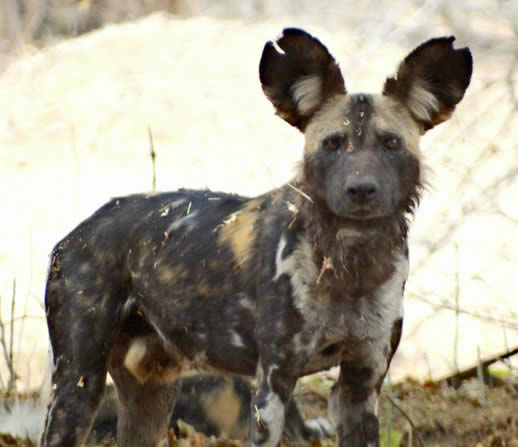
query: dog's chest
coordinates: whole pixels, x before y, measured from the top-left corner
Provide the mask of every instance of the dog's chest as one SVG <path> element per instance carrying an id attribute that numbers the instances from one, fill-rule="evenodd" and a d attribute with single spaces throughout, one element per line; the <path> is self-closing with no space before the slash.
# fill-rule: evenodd
<path id="1" fill-rule="evenodd" d="M 299 241 L 297 248 L 288 255 L 283 256 L 285 245 L 281 237 L 276 259 L 276 280 L 279 281 L 281 277 L 288 278 L 291 285 L 293 304 L 302 317 L 303 322 L 300 331 L 293 337 L 293 348 L 296 355 L 307 359 L 304 373 L 321 370 L 338 364 L 342 361 L 351 361 L 360 356 L 365 355 L 365 351 L 382 349 L 389 339 L 395 321 L 402 317 L 402 304 L 404 284 L 408 274 L 408 257 L 402 253 L 396 256 L 386 279 L 366 294 L 355 295 L 350 293 L 351 288 L 331 271 L 327 272 L 328 286 L 330 278 L 334 286 L 328 287 L 323 277 L 326 272 L 326 266 L 318 266 L 313 260 L 312 247 L 304 241 Z"/>
<path id="2" fill-rule="evenodd" d="M 352 362 L 358 360 L 374 351 L 382 351 L 390 338 L 391 331 L 395 321 L 401 317 L 402 311 L 402 291 L 392 295 L 376 295 L 361 297 L 341 303 L 332 303 L 326 308 L 322 307 L 322 312 L 318 313 L 318 305 L 314 308 L 304 323 L 304 328 L 296 340 L 297 350 L 307 358 L 306 373 L 322 370 L 346 361 Z"/>

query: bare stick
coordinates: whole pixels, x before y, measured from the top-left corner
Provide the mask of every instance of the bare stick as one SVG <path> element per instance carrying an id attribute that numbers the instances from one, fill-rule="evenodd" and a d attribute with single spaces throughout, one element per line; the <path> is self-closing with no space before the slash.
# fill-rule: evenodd
<path id="1" fill-rule="evenodd" d="M 455 244 L 456 263 L 455 280 L 455 291 L 454 295 L 455 301 L 455 321 L 454 344 L 454 367 L 457 372 L 459 371 L 458 362 L 458 350 L 459 328 L 459 319 L 460 309 L 459 305 L 460 285 L 459 262 L 459 249 L 458 244 Z"/>
<path id="2" fill-rule="evenodd" d="M 483 314 L 471 311 L 465 309 L 459 308 L 458 311 L 461 314 L 467 315 L 473 318 L 480 320 L 498 324 L 500 326 L 518 331 L 518 325 L 514 321 L 510 320 L 503 319 L 491 316 L 492 315 Z M 442 310 L 457 311 L 456 307 L 445 300 L 442 300 L 439 304 L 431 300 L 418 295 L 412 294 L 412 298 L 423 302 L 429 304 L 433 308 L 437 310 Z"/>
<path id="3" fill-rule="evenodd" d="M 305 198 L 311 202 L 313 202 L 313 199 L 308 195 L 304 192 L 290 183 L 286 184 Z"/>
<path id="4" fill-rule="evenodd" d="M 14 317 L 16 298 L 16 279 L 13 279 L 13 287 L 11 305 L 11 309 L 10 322 L 11 326 L 10 329 L 9 352 L 9 362 L 10 378 L 8 386 L 8 393 L 14 392 L 16 385 L 16 375 L 14 371 L 14 348 L 13 350 L 14 342 Z"/>
<path id="5" fill-rule="evenodd" d="M 396 399 L 391 396 L 390 394 L 386 394 L 387 399 L 388 399 L 395 408 L 398 409 L 403 416 L 409 423 L 410 424 L 413 431 L 417 434 L 417 438 L 421 447 L 425 447 L 425 444 L 423 439 L 419 431 L 411 418 L 407 412 L 398 404 Z"/>
<path id="6" fill-rule="evenodd" d="M 23 316 L 15 318 L 11 315 L 11 325 L 13 325 L 15 321 L 19 320 L 21 321 L 17 337 L 18 337 L 17 352 L 20 352 L 22 349 L 22 345 L 23 337 L 25 326 L 25 321 L 27 316 L 29 301 L 26 298 L 25 302 Z M 32 288 L 33 266 L 33 246 L 32 227 L 29 235 L 29 278 L 27 288 L 30 294 Z"/>
<path id="7" fill-rule="evenodd" d="M 386 438 L 387 436 L 386 443 L 387 447 L 391 447 L 392 443 L 392 401 L 389 399 L 386 406 Z M 387 375 L 387 384 L 389 389 L 389 393 L 386 394 L 388 395 L 392 389 L 391 377 L 390 376 L 390 370 Z"/>
<path id="8" fill-rule="evenodd" d="M 9 346 L 7 345 L 6 334 L 6 326 L 3 322 L 1 312 L 1 298 L 0 301 L 0 343 L 2 350 L 4 359 L 9 373 L 9 377 L 7 383 L 7 394 L 10 395 L 12 391 L 14 391 L 16 376 L 13 364 L 13 342 L 14 320 L 14 315 L 16 291 L 16 280 L 13 280 L 13 293 L 11 305 L 10 330 L 10 337 Z M 3 379 L 2 384 L 3 386 Z"/>
<path id="9" fill-rule="evenodd" d="M 152 164 L 152 190 L 156 192 L 156 155 L 152 133 L 150 126 L 148 126 L 148 132 L 150 147 L 150 153 Z"/>
<path id="10" fill-rule="evenodd" d="M 509 352 L 510 350 L 506 329 L 507 328 L 503 327 L 503 334 L 506 351 Z M 512 362 L 511 362 L 506 359 L 505 358 L 504 362 L 508 368 L 510 376 L 511 375 L 513 374 L 513 366 Z"/>
<path id="11" fill-rule="evenodd" d="M 478 377 L 480 388 L 479 386 L 480 394 L 480 400 L 481 406 L 485 406 L 487 401 L 486 398 L 485 385 L 486 385 L 484 376 L 485 376 L 484 372 L 484 368 L 482 364 L 480 353 L 480 346 L 477 345 L 477 379 Z"/>

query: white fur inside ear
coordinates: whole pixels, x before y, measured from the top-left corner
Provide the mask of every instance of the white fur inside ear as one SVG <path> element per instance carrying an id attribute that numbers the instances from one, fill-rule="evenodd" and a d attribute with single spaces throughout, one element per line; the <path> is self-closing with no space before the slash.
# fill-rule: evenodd
<path id="1" fill-rule="evenodd" d="M 274 48 L 279 54 L 284 55 L 285 55 L 285 51 L 278 45 L 277 41 L 273 41 L 272 44 Z"/>
<path id="2" fill-rule="evenodd" d="M 315 75 L 307 76 L 299 80 L 292 86 L 291 91 L 299 112 L 303 115 L 307 115 L 311 113 L 315 107 L 316 107 L 322 102 L 322 83 L 321 78 Z"/>
<path id="3" fill-rule="evenodd" d="M 417 119 L 424 121 L 432 121 L 434 115 L 436 115 L 439 111 L 440 105 L 438 100 L 435 95 L 428 90 L 426 84 L 422 82 L 416 82 L 412 87 L 408 97 L 408 107 Z"/>

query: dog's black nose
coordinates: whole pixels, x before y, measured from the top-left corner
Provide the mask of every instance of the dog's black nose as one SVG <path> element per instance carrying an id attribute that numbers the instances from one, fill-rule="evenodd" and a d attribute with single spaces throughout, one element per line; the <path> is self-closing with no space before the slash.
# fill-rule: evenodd
<path id="1" fill-rule="evenodd" d="M 349 198 L 353 201 L 357 203 L 364 203 L 368 202 L 372 200 L 377 196 L 378 186 L 374 180 L 370 178 L 357 179 L 354 183 L 347 186 L 346 191 Z"/>

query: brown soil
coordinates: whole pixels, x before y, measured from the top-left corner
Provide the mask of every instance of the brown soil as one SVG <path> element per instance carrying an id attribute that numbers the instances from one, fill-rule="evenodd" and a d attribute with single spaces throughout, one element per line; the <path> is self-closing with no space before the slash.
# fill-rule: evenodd
<path id="1" fill-rule="evenodd" d="M 392 437 L 391 447 L 420 446 L 419 434 L 427 447 L 518 447 L 518 382 L 507 380 L 497 387 L 484 387 L 476 380 L 468 381 L 456 390 L 443 384 L 429 383 L 422 384 L 410 379 L 393 386 L 389 394 L 398 407 L 404 411 L 405 415 L 388 401 L 386 388 L 381 400 L 379 408 L 382 440 L 382 447 L 387 446 L 387 416 L 391 411 Z M 327 415 L 327 398 L 330 387 L 318 380 L 308 382 L 301 387 L 298 396 L 301 408 L 306 418 Z M 185 447 L 224 446 L 233 446 L 241 444 L 222 439 L 209 439 L 202 434 L 186 431 L 178 435 L 170 431 L 171 446 Z M 314 443 L 315 446 L 329 447 L 335 445 L 335 440 Z M 290 447 L 290 443 L 285 441 L 283 446 Z M 415 427 L 413 430 L 409 418 Z"/>

